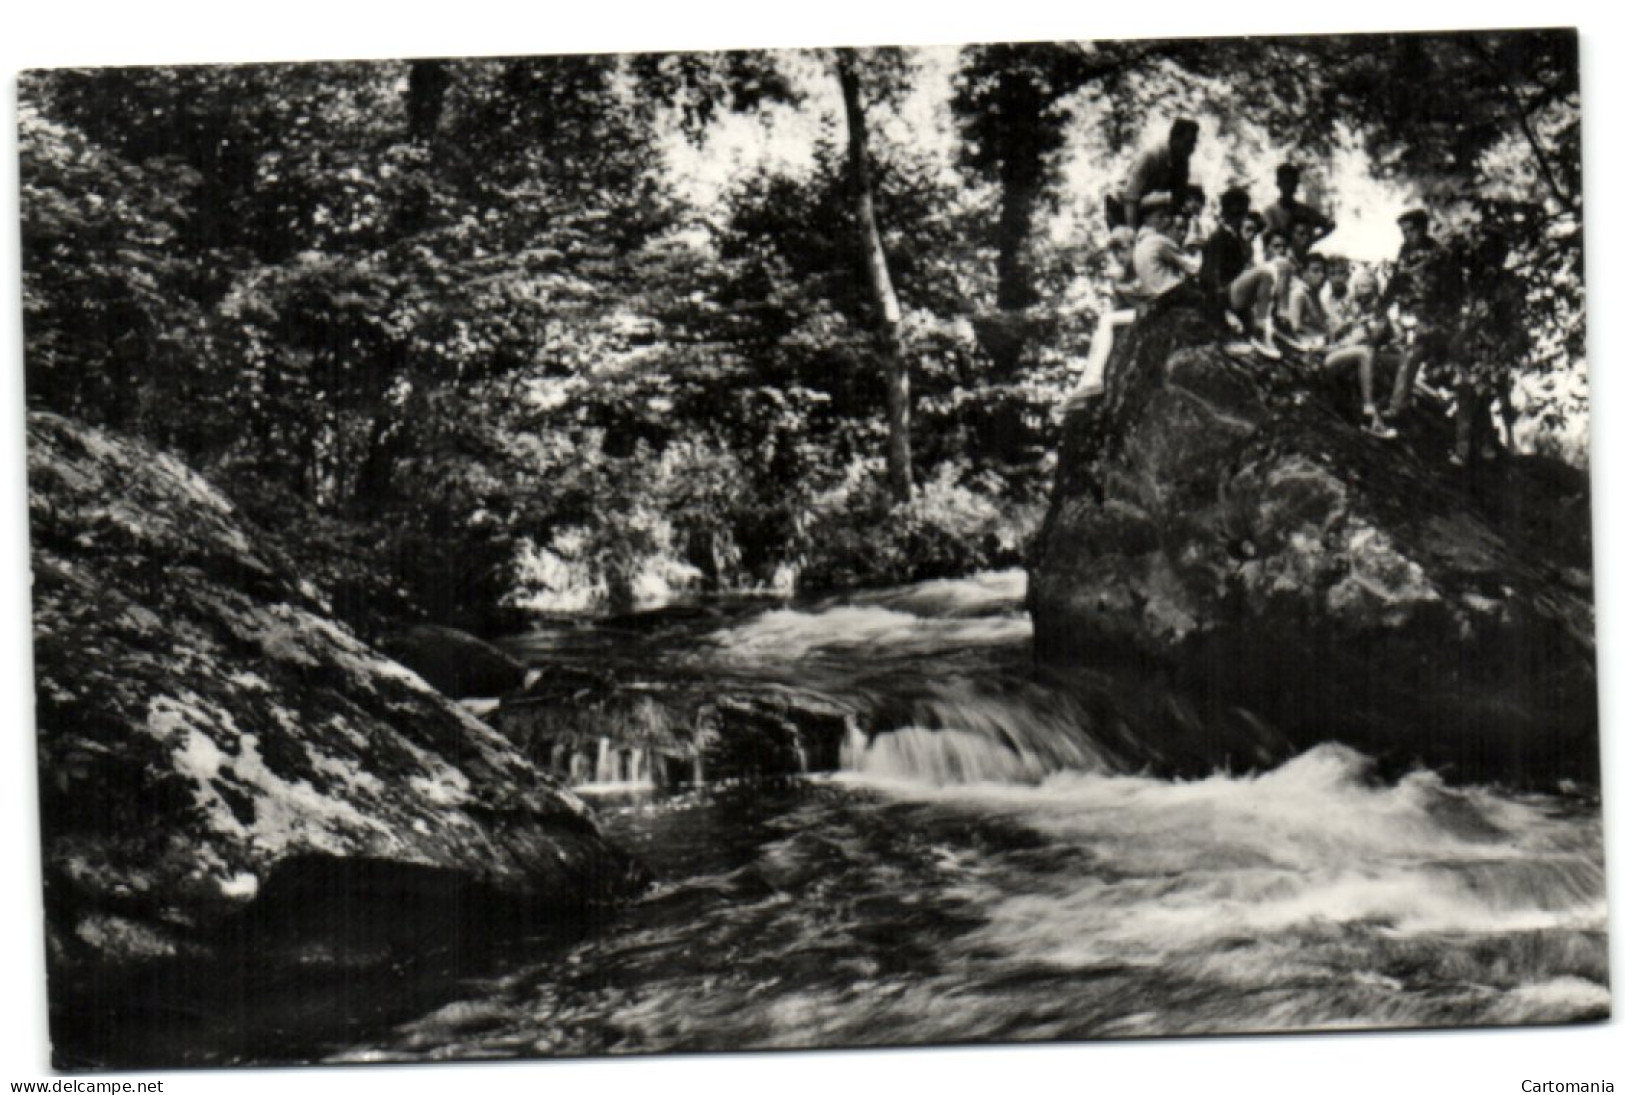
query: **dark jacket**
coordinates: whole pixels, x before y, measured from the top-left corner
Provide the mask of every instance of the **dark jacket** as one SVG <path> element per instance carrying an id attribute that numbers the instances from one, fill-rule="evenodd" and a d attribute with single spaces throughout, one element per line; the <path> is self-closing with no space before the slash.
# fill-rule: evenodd
<path id="1" fill-rule="evenodd" d="M 1252 257 L 1251 248 L 1245 239 L 1227 225 L 1221 224 L 1206 241 L 1202 250 L 1202 262 L 1198 279 L 1204 295 L 1215 314 L 1222 314 L 1227 304 L 1229 286 L 1234 279 L 1247 269 Z"/>

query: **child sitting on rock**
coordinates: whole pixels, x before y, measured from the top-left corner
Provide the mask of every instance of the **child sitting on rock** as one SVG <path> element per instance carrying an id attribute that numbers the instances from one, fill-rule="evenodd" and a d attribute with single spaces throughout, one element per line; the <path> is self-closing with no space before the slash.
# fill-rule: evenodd
<path id="1" fill-rule="evenodd" d="M 1330 324 L 1319 296 L 1328 275 L 1328 262 L 1322 254 L 1311 252 L 1304 258 L 1301 272 L 1294 272 L 1290 277 L 1285 311 L 1281 317 L 1281 326 L 1289 333 L 1279 336 L 1284 343 L 1299 351 L 1324 347 L 1330 334 Z"/>
<path id="2" fill-rule="evenodd" d="M 1379 348 L 1393 340 L 1395 332 L 1379 302 L 1376 281 L 1369 272 L 1362 271 L 1350 277 L 1346 318 L 1332 331 L 1330 345 L 1324 363 L 1327 369 L 1338 370 L 1352 365 L 1356 368 L 1362 402 L 1363 428 L 1368 434 L 1384 440 L 1396 437 L 1396 432 L 1383 418 L 1376 399 L 1374 369 Z"/>

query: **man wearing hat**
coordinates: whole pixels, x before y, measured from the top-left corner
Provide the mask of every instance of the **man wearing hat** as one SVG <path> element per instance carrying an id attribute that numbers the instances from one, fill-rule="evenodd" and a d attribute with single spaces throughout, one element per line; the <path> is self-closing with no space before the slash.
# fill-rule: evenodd
<path id="1" fill-rule="evenodd" d="M 1139 204 L 1145 220 L 1135 237 L 1131 263 L 1132 276 L 1138 281 L 1137 298 L 1155 299 L 1183 284 L 1199 270 L 1199 260 L 1186 254 L 1169 233 L 1173 220 L 1173 197 L 1164 190 L 1147 194 Z M 1104 374 L 1117 327 L 1133 322 L 1137 312 L 1131 308 L 1106 311 L 1099 321 L 1079 388 L 1059 408 L 1062 413 L 1073 410 L 1080 402 L 1104 393 Z M 1114 248 L 1129 230 L 1124 226 L 1113 230 L 1109 246 Z"/>
<path id="2" fill-rule="evenodd" d="M 1162 192 L 1179 201 L 1189 182 L 1189 163 L 1198 141 L 1199 125 L 1190 118 L 1178 118 L 1172 124 L 1167 144 L 1149 149 L 1136 159 L 1118 193 L 1107 197 L 1107 227 L 1117 227 L 1120 223 L 1136 229 L 1144 223 L 1144 199 L 1148 194 Z"/>
<path id="3" fill-rule="evenodd" d="M 1149 193 L 1138 203 L 1144 222 L 1138 233 L 1134 250 L 1133 267 L 1144 293 L 1151 298 L 1159 297 L 1199 273 L 1200 261 L 1184 252 L 1179 243 L 1168 234 L 1173 220 L 1173 196 L 1165 190 Z"/>
<path id="4" fill-rule="evenodd" d="M 1276 179 L 1279 198 L 1265 209 L 1264 216 L 1267 227 L 1291 239 L 1297 226 L 1306 225 L 1310 231 L 1302 248 L 1303 255 L 1317 242 L 1336 228 L 1335 221 L 1316 208 L 1297 200 L 1296 196 L 1301 179 L 1301 170 L 1296 164 L 1284 163 L 1277 168 Z"/>
<path id="5" fill-rule="evenodd" d="M 1429 233 L 1429 215 L 1425 209 L 1412 208 L 1397 218 L 1404 240 L 1397 256 L 1396 272 L 1385 289 L 1380 303 L 1384 309 L 1395 301 L 1414 318 L 1413 336 L 1402 357 L 1389 405 L 1390 418 L 1404 412 L 1416 374 L 1425 363 L 1443 364 L 1448 358 L 1461 302 L 1460 276 L 1448 254 Z"/>

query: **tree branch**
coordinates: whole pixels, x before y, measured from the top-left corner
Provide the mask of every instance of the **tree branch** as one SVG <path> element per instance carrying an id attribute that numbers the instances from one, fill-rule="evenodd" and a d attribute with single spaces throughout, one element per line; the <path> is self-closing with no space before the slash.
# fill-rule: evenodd
<path id="1" fill-rule="evenodd" d="M 1494 77 L 1512 107 L 1520 129 L 1534 156 L 1539 173 L 1553 193 L 1570 213 L 1578 214 L 1576 200 L 1557 180 L 1546 151 L 1534 131 L 1522 99 L 1507 77 L 1502 67 L 1476 38 L 1468 37 L 1468 46 Z"/>

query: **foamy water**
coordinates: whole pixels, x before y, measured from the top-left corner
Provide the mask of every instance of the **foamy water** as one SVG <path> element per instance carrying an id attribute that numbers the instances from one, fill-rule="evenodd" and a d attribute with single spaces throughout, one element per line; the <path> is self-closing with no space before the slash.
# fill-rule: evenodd
<path id="1" fill-rule="evenodd" d="M 1089 850 L 1092 876 L 1001 897 L 997 871 L 981 898 L 995 912 L 985 934 L 1005 945 L 1041 951 L 1055 964 L 1077 966 L 1107 960 L 1155 961 L 1249 933 L 1259 938 L 1348 926 L 1393 938 L 1427 935 L 1606 931 L 1604 877 L 1598 821 L 1550 798 L 1510 798 L 1487 789 L 1450 790 L 1433 773 L 1417 772 L 1391 787 L 1369 781 L 1367 759 L 1339 746 L 1321 746 L 1266 775 L 1178 782 L 1064 772 L 1030 788 L 974 780 L 948 790 L 932 769 L 899 780 L 895 767 L 866 763 L 857 780 L 881 777 L 886 793 L 911 800 L 945 802 L 1013 817 L 1059 844 Z"/>
<path id="2" fill-rule="evenodd" d="M 1153 1034 L 1554 1022 L 1603 1017 L 1609 1012 L 1601 838 L 1593 808 L 1553 798 L 1447 788 L 1426 772 L 1389 786 L 1369 781 L 1365 758 L 1335 746 L 1321 747 L 1268 775 L 1175 782 L 1087 773 L 1040 774 L 1014 750 L 991 751 L 978 736 L 948 732 L 934 748 L 919 731 L 883 736 L 853 758 L 859 769 L 776 802 L 698 802 L 630 808 L 608 818 L 611 831 L 665 874 L 656 892 L 569 955 L 483 985 L 479 994 L 339 1056 L 346 1060 L 1140 1036 Z"/>
<path id="3" fill-rule="evenodd" d="M 777 796 L 692 796 L 605 809 L 606 829 L 659 879 L 653 891 L 585 941 L 469 987 L 465 997 L 367 1042 L 337 1050 L 335 1060 L 375 1060 L 1116 1037 L 1209 1032 L 1487 1025 L 1593 1020 L 1610 1013 L 1600 814 L 1590 800 L 1448 785 L 1431 771 L 1379 781 L 1368 758 L 1340 745 L 1321 745 L 1270 771 L 1171 781 L 1127 773 L 1077 700 L 1014 672 L 1030 634 L 1018 578 L 1005 574 L 915 587 L 760 615 L 717 628 L 682 651 L 688 665 L 749 666 L 850 696 L 867 721 L 843 749 L 843 773 Z"/>

